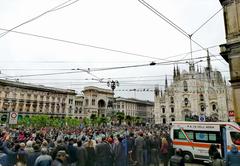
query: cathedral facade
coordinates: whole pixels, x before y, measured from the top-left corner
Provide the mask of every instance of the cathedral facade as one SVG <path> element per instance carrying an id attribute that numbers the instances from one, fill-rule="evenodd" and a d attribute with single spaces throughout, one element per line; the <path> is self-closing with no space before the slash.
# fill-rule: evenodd
<path id="1" fill-rule="evenodd" d="M 173 121 L 229 121 L 228 112 L 233 110 L 232 101 L 231 90 L 230 86 L 227 86 L 225 80 L 220 72 L 216 70 L 212 70 L 210 61 L 210 57 L 208 55 L 207 60 L 207 67 L 202 71 L 198 69 L 196 71 L 195 67 L 194 62 L 189 63 L 189 71 L 183 70 L 181 73 L 179 67 L 174 65 L 173 78 L 173 82 L 168 87 L 168 81 L 166 77 L 165 84 L 165 90 L 159 90 L 159 87 L 155 86 L 154 109 L 154 116 L 155 124 L 160 124 L 164 123 L 169 124 Z"/>

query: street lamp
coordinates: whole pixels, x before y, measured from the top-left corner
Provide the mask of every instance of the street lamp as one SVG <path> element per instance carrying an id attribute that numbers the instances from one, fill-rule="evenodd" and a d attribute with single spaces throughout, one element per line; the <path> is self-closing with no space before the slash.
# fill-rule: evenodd
<path id="1" fill-rule="evenodd" d="M 115 90 L 118 85 L 119 87 L 119 83 L 116 79 L 115 82 L 113 79 L 112 81 L 108 81 L 107 84 L 107 86 L 111 88 L 113 92 Z"/>

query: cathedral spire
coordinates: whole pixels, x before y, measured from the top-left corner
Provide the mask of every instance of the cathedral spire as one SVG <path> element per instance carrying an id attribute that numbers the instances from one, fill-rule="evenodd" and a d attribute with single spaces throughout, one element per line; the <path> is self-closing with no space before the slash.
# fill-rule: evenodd
<path id="1" fill-rule="evenodd" d="M 207 64 L 206 71 L 207 77 L 210 81 L 211 77 L 211 73 L 212 69 L 210 61 L 209 51 L 207 49 Z"/>
<path id="2" fill-rule="evenodd" d="M 173 80 L 176 81 L 176 71 L 175 66 L 174 64 L 173 75 Z"/>
<path id="3" fill-rule="evenodd" d="M 180 71 L 177 65 L 177 72 L 176 70 L 177 80 L 180 80 Z"/>
<path id="4" fill-rule="evenodd" d="M 207 67 L 210 72 L 212 71 L 211 63 L 210 60 L 209 51 L 207 49 Z"/>
<path id="5" fill-rule="evenodd" d="M 167 76 L 166 74 L 165 81 L 165 89 L 166 91 L 168 87 L 168 83 Z"/>

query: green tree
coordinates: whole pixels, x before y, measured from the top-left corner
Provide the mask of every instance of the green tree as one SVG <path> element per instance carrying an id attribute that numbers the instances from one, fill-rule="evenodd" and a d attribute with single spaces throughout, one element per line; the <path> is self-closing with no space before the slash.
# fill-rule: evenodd
<path id="1" fill-rule="evenodd" d="M 83 119 L 83 123 L 86 127 L 87 126 L 90 124 L 91 124 L 91 120 L 89 118 L 85 117 Z"/>
<path id="2" fill-rule="evenodd" d="M 31 126 L 38 127 L 38 128 L 47 126 L 47 124 L 49 120 L 48 116 L 44 115 L 32 115 L 34 116 L 30 117 Z"/>
<path id="3" fill-rule="evenodd" d="M 134 118 L 134 120 L 136 125 L 140 125 L 142 121 L 142 119 L 141 118 L 137 116 L 137 117 Z"/>
<path id="4" fill-rule="evenodd" d="M 30 118 L 27 116 L 25 116 L 21 119 L 19 119 L 18 124 L 19 125 L 21 125 L 25 127 L 29 127 L 30 123 Z"/>
<path id="5" fill-rule="evenodd" d="M 94 127 L 98 122 L 98 119 L 96 115 L 97 114 L 91 114 L 90 119 L 91 119 L 91 123 Z"/>
<path id="6" fill-rule="evenodd" d="M 125 116 L 123 112 L 117 112 L 116 115 L 117 119 L 119 123 L 117 124 L 121 125 L 122 124 L 122 120 L 124 120 L 124 116 Z"/>
<path id="7" fill-rule="evenodd" d="M 78 119 L 73 118 L 69 117 L 66 117 L 65 120 L 65 124 L 70 127 L 76 127 L 80 126 L 80 120 Z"/>
<path id="8" fill-rule="evenodd" d="M 99 120 L 100 123 L 98 124 L 101 125 L 106 126 L 109 121 L 110 120 L 106 117 L 100 117 Z"/>
<path id="9" fill-rule="evenodd" d="M 128 114 L 125 118 L 125 122 L 130 126 L 131 126 L 133 119 L 134 118 L 129 115 Z"/>

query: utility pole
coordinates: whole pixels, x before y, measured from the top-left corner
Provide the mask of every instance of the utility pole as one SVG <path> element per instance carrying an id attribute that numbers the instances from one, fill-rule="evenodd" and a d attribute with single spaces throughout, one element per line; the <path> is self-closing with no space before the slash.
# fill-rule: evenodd
<path id="1" fill-rule="evenodd" d="M 240 122 L 240 69 L 240 15 L 239 17 L 240 9 L 240 1 L 238 0 L 219 0 L 224 10 L 224 14 L 225 30 L 227 43 L 222 45 L 220 45 L 221 53 L 220 53 L 223 58 L 229 63 L 230 73 L 231 80 L 230 81 L 232 88 L 233 101 L 235 117 L 236 122 Z"/>

